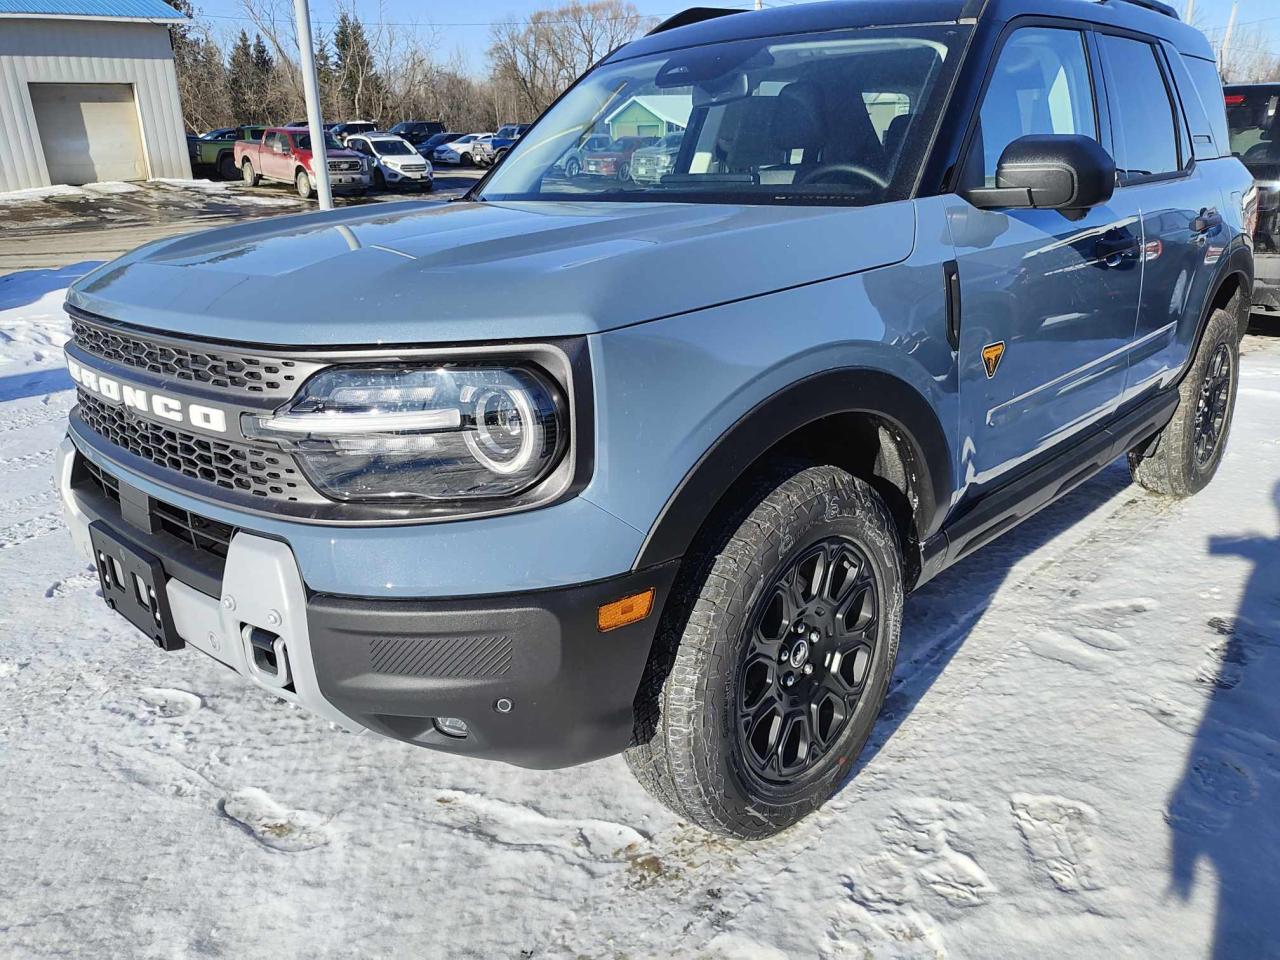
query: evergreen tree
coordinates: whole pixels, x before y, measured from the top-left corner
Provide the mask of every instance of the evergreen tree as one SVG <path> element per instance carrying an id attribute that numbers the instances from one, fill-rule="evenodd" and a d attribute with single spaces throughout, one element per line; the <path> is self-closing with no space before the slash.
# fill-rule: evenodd
<path id="1" fill-rule="evenodd" d="M 256 102 L 256 83 L 253 47 L 246 31 L 241 30 L 233 45 L 227 61 L 227 76 L 228 98 L 235 123 L 242 124 L 258 122 L 260 104 Z"/>

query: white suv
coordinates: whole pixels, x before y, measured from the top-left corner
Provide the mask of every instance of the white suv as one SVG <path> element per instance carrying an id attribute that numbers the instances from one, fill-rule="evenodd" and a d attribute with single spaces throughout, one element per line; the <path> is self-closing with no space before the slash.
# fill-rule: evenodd
<path id="1" fill-rule="evenodd" d="M 425 192 L 433 189 L 433 167 L 410 143 L 398 136 L 374 132 L 368 134 L 352 135 L 346 142 L 347 148 L 365 155 L 369 160 L 372 173 L 372 186 L 380 191 L 389 188 L 406 189 L 419 189 Z"/>

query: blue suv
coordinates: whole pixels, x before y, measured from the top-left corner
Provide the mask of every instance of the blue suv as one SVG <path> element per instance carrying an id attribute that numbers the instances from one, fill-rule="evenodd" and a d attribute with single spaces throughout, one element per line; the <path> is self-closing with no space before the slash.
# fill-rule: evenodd
<path id="1" fill-rule="evenodd" d="M 763 838 L 806 816 L 842 785 L 870 733 L 892 676 L 905 595 L 1125 454 L 1139 484 L 1166 496 L 1190 496 L 1215 475 L 1229 434 L 1253 272 L 1251 177 L 1231 152 L 1212 52 L 1204 37 L 1155 0 L 839 0 L 758 12 L 690 10 L 611 54 L 564 95 L 463 202 L 361 207 L 257 221 L 149 244 L 83 278 L 67 295 L 74 333 L 65 351 L 79 393 L 57 469 L 74 541 L 97 565 L 106 602 L 166 651 L 191 646 L 278 696 L 342 725 L 445 751 L 533 767 L 566 766 L 622 752 L 645 788 L 683 817 L 726 836 Z M 681 134 L 669 171 L 643 181 L 566 178 L 564 162 L 601 123 L 617 136 Z"/>

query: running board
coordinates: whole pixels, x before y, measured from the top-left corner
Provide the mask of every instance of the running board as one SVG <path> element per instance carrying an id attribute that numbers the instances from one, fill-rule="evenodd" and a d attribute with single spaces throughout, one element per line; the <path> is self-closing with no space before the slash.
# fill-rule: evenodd
<path id="1" fill-rule="evenodd" d="M 1081 485 L 1116 459 L 1152 437 L 1170 421 L 1178 403 L 1178 392 L 1170 390 L 1146 401 L 1136 408 L 1033 470 L 984 496 L 924 545 L 920 576 L 915 586 L 919 586 L 953 564 Z"/>

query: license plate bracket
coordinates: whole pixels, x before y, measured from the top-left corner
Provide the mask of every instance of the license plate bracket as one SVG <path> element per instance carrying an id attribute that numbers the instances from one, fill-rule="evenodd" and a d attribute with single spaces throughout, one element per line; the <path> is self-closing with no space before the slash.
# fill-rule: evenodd
<path id="1" fill-rule="evenodd" d="M 108 606 L 123 616 L 149 637 L 156 646 L 167 651 L 181 649 L 185 644 L 175 629 L 165 586 L 166 579 L 161 562 L 155 557 L 137 547 L 100 521 L 90 523 L 90 537 L 103 597 Z"/>

